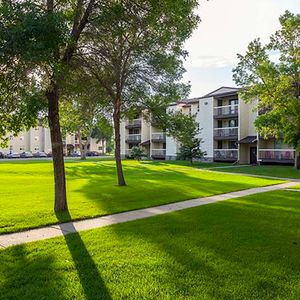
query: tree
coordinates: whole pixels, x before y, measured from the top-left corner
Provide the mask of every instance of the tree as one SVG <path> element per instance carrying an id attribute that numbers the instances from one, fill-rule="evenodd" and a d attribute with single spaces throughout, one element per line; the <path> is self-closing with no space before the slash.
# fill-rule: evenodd
<path id="1" fill-rule="evenodd" d="M 283 138 L 284 142 L 295 148 L 296 152 L 295 167 L 300 169 L 300 62 L 300 14 L 293 14 L 287 11 L 279 19 L 282 28 L 272 35 L 268 44 L 263 45 L 258 38 L 249 44 L 248 49 L 245 55 L 238 55 L 239 61 L 238 65 L 233 71 L 233 78 L 237 85 L 242 87 L 241 94 L 242 98 L 246 101 L 252 101 L 255 99 L 259 99 L 257 106 L 259 114 L 255 122 L 255 124 L 260 134 L 265 138 L 272 136 L 279 138 Z M 272 53 L 280 56 L 277 61 L 272 60 Z"/>
<path id="2" fill-rule="evenodd" d="M 145 157 L 145 154 L 142 148 L 137 146 L 135 146 L 131 148 L 131 153 L 130 153 L 132 158 L 139 161 L 144 157 Z"/>
<path id="3" fill-rule="evenodd" d="M 85 72 L 91 75 L 97 82 L 102 104 L 113 117 L 115 146 L 115 156 L 118 180 L 119 185 L 126 185 L 122 167 L 120 148 L 120 120 L 127 117 L 134 110 L 142 111 L 153 101 L 159 99 L 166 104 L 179 99 L 183 96 L 183 85 L 178 83 L 183 73 L 182 60 L 187 53 L 183 50 L 183 42 L 190 36 L 198 21 L 198 17 L 194 15 L 193 10 L 198 2 L 194 0 L 181 0 L 145 1 L 123 0 L 125 1 L 103 1 L 101 7 L 102 14 L 98 14 L 99 18 L 94 18 L 89 26 L 88 38 L 91 42 L 82 44 L 81 65 L 85 68 Z"/>
<path id="4" fill-rule="evenodd" d="M 67 210 L 67 205 L 64 162 L 63 155 L 63 147 L 60 124 L 59 106 L 61 91 L 68 73 L 70 69 L 73 58 L 80 40 L 94 8 L 95 0 L 83 1 L 84 0 L 70 1 L 64 1 L 46 0 L 34 1 L 30 0 L 18 1 L 7 0 L 2 2 L 0 8 L 2 20 L 1 41 L 1 57 L 11 62 L 13 67 L 6 72 L 12 71 L 15 74 L 16 65 L 24 65 L 26 75 L 20 79 L 26 81 L 38 81 L 38 86 L 40 93 L 44 96 L 47 101 L 46 106 L 51 137 L 54 173 L 55 191 L 55 199 L 54 210 L 58 212 Z M 23 98 L 21 93 L 18 97 L 21 103 Z M 24 86 L 20 83 L 21 89 L 22 91 Z"/>
<path id="5" fill-rule="evenodd" d="M 194 159 L 198 159 L 203 158 L 206 153 L 201 150 L 201 146 L 202 140 L 197 137 L 200 132 L 199 126 L 195 119 L 195 116 L 186 115 L 180 111 L 174 112 L 166 112 L 166 116 L 162 119 L 168 120 L 165 123 L 165 130 L 169 136 L 171 136 L 180 144 L 179 148 L 178 159 L 189 160 L 192 164 Z"/>

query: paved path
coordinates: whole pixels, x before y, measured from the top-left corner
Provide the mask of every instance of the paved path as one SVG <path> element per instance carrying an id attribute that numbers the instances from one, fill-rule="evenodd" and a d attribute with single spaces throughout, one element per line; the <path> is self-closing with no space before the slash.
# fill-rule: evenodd
<path id="1" fill-rule="evenodd" d="M 299 182 L 287 182 L 281 184 L 255 188 L 245 190 L 207 197 L 189 200 L 158 206 L 121 213 L 96 218 L 64 223 L 26 231 L 9 234 L 0 235 L 0 248 L 4 248 L 20 244 L 47 239 L 81 231 L 98 228 L 114 224 L 151 217 L 188 208 L 190 208 L 208 204 L 226 200 L 270 191 L 292 188 L 294 186 L 299 185 Z"/>

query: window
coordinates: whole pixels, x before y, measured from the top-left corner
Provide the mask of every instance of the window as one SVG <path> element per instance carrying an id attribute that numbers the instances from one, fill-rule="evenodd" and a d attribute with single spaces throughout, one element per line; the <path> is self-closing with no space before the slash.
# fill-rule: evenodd
<path id="1" fill-rule="evenodd" d="M 218 141 L 217 149 L 218 148 L 219 149 L 223 149 L 223 142 L 222 141 Z"/>
<path id="2" fill-rule="evenodd" d="M 230 128 L 231 127 L 238 127 L 238 120 L 236 119 L 230 119 L 228 124 Z"/>
<path id="3" fill-rule="evenodd" d="M 236 141 L 229 141 L 228 143 L 229 149 L 237 149 L 237 145 Z"/>
<path id="4" fill-rule="evenodd" d="M 198 101 L 197 106 L 197 112 L 201 111 L 200 110 L 200 103 Z"/>
<path id="5" fill-rule="evenodd" d="M 217 106 L 223 106 L 223 100 L 222 99 L 218 99 L 218 103 Z"/>
<path id="6" fill-rule="evenodd" d="M 100 147 L 99 145 L 98 150 L 102 150 L 103 149 L 101 145 Z"/>
<path id="7" fill-rule="evenodd" d="M 222 120 L 218 120 L 217 123 L 217 128 L 222 128 L 223 126 L 223 121 Z"/>
<path id="8" fill-rule="evenodd" d="M 229 105 L 237 105 L 238 103 L 238 99 L 230 99 L 229 101 Z"/>

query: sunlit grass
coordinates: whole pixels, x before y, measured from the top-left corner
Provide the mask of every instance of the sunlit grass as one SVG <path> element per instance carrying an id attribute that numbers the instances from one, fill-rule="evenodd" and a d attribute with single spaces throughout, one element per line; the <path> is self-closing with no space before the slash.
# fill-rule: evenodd
<path id="1" fill-rule="evenodd" d="M 125 223 L 35 243 L 15 247 L 0 251 L 0 299 L 162 299 L 300 299 L 300 196 L 298 192 L 277 191 L 268 193 L 259 194 L 212 204 L 142 220 Z"/>
<path id="2" fill-rule="evenodd" d="M 82 162 L 78 161 L 66 162 L 68 203 L 69 207 L 69 214 L 62 214 L 59 220 L 64 221 L 108 214 L 183 200 L 228 192 L 277 183 L 277 181 L 216 173 L 195 169 L 186 165 L 168 163 L 124 161 L 124 170 L 127 183 L 127 187 L 120 187 L 116 185 L 116 172 L 114 162 L 99 160 Z M 0 233 L 10 232 L 49 224 L 58 223 L 57 218 L 53 211 L 53 179 L 51 162 L 26 161 L 0 163 L 0 209 L 1 213 L 0 224 Z"/>

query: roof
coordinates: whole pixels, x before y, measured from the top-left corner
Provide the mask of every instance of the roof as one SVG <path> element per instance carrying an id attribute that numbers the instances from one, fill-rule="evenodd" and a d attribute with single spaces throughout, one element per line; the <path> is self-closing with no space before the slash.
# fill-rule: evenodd
<path id="1" fill-rule="evenodd" d="M 239 144 L 253 144 L 257 142 L 257 136 L 248 136 L 238 141 Z"/>
<path id="2" fill-rule="evenodd" d="M 204 97 L 209 97 L 220 96 L 225 94 L 229 94 L 236 93 L 241 89 L 234 87 L 226 87 L 225 86 L 218 88 L 218 89 L 211 92 L 205 95 Z"/>
<path id="3" fill-rule="evenodd" d="M 150 145 L 150 140 L 146 140 L 148 141 L 145 141 L 139 144 L 143 146 Z"/>

